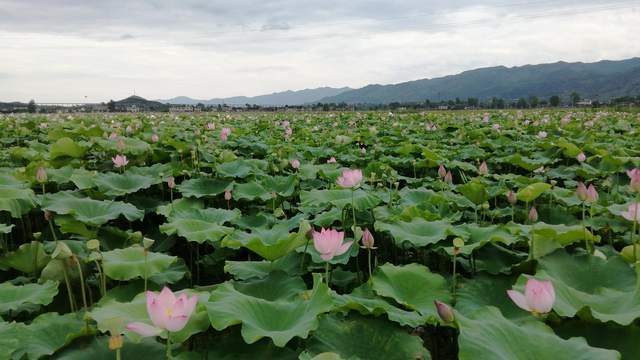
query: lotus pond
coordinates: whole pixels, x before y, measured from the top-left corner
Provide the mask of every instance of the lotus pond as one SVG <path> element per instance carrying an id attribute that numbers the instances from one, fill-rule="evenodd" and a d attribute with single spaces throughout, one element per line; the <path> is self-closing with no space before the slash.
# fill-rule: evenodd
<path id="1" fill-rule="evenodd" d="M 52 115 L 3 116 L 0 125 L 0 359 L 404 359 L 637 359 L 640 355 L 640 285 L 639 276 L 640 164 L 639 115 L 634 113 L 550 110 L 521 112 L 343 113 L 252 113 Z"/>

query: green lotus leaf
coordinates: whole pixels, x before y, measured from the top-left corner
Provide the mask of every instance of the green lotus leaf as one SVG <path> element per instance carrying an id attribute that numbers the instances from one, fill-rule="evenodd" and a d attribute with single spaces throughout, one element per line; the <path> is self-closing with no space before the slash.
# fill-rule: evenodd
<path id="1" fill-rule="evenodd" d="M 141 342 L 142 337 L 136 333 L 126 330 L 126 325 L 133 322 L 140 322 L 152 325 L 152 323 L 147 312 L 146 303 L 146 296 L 144 292 L 137 295 L 129 302 L 120 302 L 114 299 L 107 299 L 99 303 L 88 315 L 97 323 L 98 329 L 103 332 L 111 331 L 115 326 L 115 330 L 124 333 L 126 337 L 137 343 Z M 171 333 L 171 341 L 175 343 L 183 342 L 193 335 L 207 330 L 210 326 L 205 306 L 203 305 L 206 301 L 208 294 L 191 290 L 175 291 L 176 297 L 185 292 L 188 297 L 194 296 L 198 296 L 198 303 L 196 309 L 190 318 L 186 326 L 178 332 Z M 162 333 L 159 337 L 166 338 L 166 333 Z"/>
<path id="2" fill-rule="evenodd" d="M 468 317 L 456 312 L 456 319 L 460 332 L 458 339 L 458 345 L 459 349 L 458 358 L 462 360 L 527 359 L 591 360 L 620 359 L 619 352 L 589 346 L 583 338 L 572 338 L 568 340 L 563 339 L 554 334 L 552 330 L 541 322 L 515 323 L 504 318 L 498 309 L 493 307 L 483 307 Z"/>
<path id="3" fill-rule="evenodd" d="M 144 211 L 138 209 L 134 206 L 125 202 L 113 201 L 102 201 L 78 197 L 72 192 L 65 191 L 52 194 L 46 194 L 42 199 L 41 207 L 45 210 L 48 210 L 60 214 L 69 214 L 75 219 L 92 226 L 99 226 L 104 224 L 111 220 L 117 219 L 119 216 L 123 216 L 128 220 L 132 221 L 140 219 L 144 216 Z"/>
<path id="4" fill-rule="evenodd" d="M 17 250 L 4 254 L 0 259 L 0 265 L 1 265 L 15 269 L 21 272 L 30 274 L 41 270 L 46 266 L 50 259 L 50 257 L 45 253 L 43 245 L 39 242 L 33 242 L 20 245 Z"/>
<path id="5" fill-rule="evenodd" d="M 201 244 L 207 241 L 212 243 L 218 241 L 235 230 L 233 228 L 224 226 L 221 224 L 237 219 L 240 214 L 239 210 L 233 210 L 215 209 L 211 208 L 209 209 L 192 209 L 181 211 L 177 211 L 169 217 L 170 221 L 160 226 L 160 230 L 164 233 L 170 235 L 176 234 L 185 238 L 189 241 L 193 241 Z"/>
<path id="6" fill-rule="evenodd" d="M 18 324 L 14 322 L 10 323 L 0 321 L 0 358 L 5 359 L 11 359 L 11 356 L 15 351 L 19 349 L 20 345 L 19 341 L 15 335 Z"/>
<path id="7" fill-rule="evenodd" d="M 25 188 L 20 188 L 0 185 L 0 211 L 8 211 L 13 218 L 18 218 L 27 213 L 36 206 L 36 198 L 35 194 L 31 189 Z"/>
<path id="8" fill-rule="evenodd" d="M 183 212 L 191 210 L 200 209 L 204 209 L 204 203 L 200 200 L 195 199 L 191 198 L 182 198 L 175 200 L 171 203 L 167 203 L 166 205 L 157 206 L 156 213 L 164 216 L 167 218 L 171 217 L 173 212 Z"/>
<path id="9" fill-rule="evenodd" d="M 281 196 L 285 197 L 289 197 L 294 193 L 298 180 L 296 176 L 289 176 L 285 177 L 281 176 L 274 176 L 270 177 L 266 177 L 262 178 L 260 182 L 265 189 L 270 193 L 274 192 Z"/>
<path id="10" fill-rule="evenodd" d="M 230 260 L 225 261 L 224 271 L 238 280 L 246 280 L 256 278 L 263 278 L 268 276 L 271 272 L 282 271 L 292 276 L 299 276 L 301 271 L 300 268 L 301 256 L 296 253 L 290 253 L 274 261 L 228 261 Z"/>
<path id="11" fill-rule="evenodd" d="M 350 294 L 340 295 L 334 293 L 334 303 L 339 311 L 344 311 L 355 310 L 361 314 L 366 315 L 381 316 L 379 315 L 386 314 L 389 320 L 393 321 L 401 325 L 415 328 L 427 323 L 431 315 L 423 315 L 416 311 L 411 311 L 399 308 L 384 298 L 378 295 L 372 290 L 369 281 L 355 289 Z"/>
<path id="12" fill-rule="evenodd" d="M 84 147 L 78 144 L 71 139 L 67 137 L 59 138 L 53 145 L 52 143 L 49 154 L 50 159 L 54 159 L 62 157 L 80 158 L 84 155 L 86 151 Z"/>
<path id="13" fill-rule="evenodd" d="M 376 222 L 375 227 L 377 231 L 388 231 L 392 235 L 394 242 L 397 246 L 402 246 L 407 243 L 414 247 L 423 247 L 428 245 L 435 244 L 445 239 L 450 235 L 453 228 L 449 222 L 445 221 L 434 221 L 430 222 L 420 218 L 416 218 L 409 222 L 399 221 L 392 223 Z"/>
<path id="14" fill-rule="evenodd" d="M 535 243 L 534 246 L 534 257 L 538 258 L 551 253 L 558 249 L 586 239 L 592 242 L 599 242 L 600 238 L 596 237 L 588 230 L 579 225 L 575 225 L 569 226 L 560 224 L 556 225 L 542 223 L 538 223 L 534 225 L 528 225 L 510 224 L 509 227 L 515 232 L 525 236 L 530 239 L 533 233 Z"/>
<path id="15" fill-rule="evenodd" d="M 30 311 L 38 308 L 39 305 L 46 305 L 50 304 L 58 293 L 58 283 L 54 281 L 45 281 L 42 285 L 37 283 L 21 285 L 14 285 L 10 282 L 0 283 L 0 315 L 10 311 L 21 311 L 25 310 Z"/>
<path id="16" fill-rule="evenodd" d="M 552 187 L 551 185 L 546 183 L 535 183 L 527 186 L 521 189 L 517 193 L 517 198 L 518 200 L 530 203 Z"/>
<path id="17" fill-rule="evenodd" d="M 145 251 L 143 247 L 139 246 L 133 246 L 127 248 L 108 251 L 102 253 L 102 261 L 105 275 L 114 280 L 129 280 L 137 278 L 148 278 L 155 274 L 163 272 L 169 269 L 171 265 L 177 260 L 177 257 L 164 254 L 147 251 L 145 257 Z"/>
<path id="18" fill-rule="evenodd" d="M 314 288 L 308 291 L 299 277 L 291 277 L 281 272 L 271 273 L 267 278 L 246 283 L 225 282 L 212 291 L 207 307 L 209 318 L 213 327 L 217 330 L 222 330 L 236 324 L 242 324 L 241 333 L 245 342 L 251 344 L 265 337 L 270 338 L 277 347 L 284 347 L 293 337 L 307 338 L 309 332 L 315 330 L 318 326 L 318 315 L 329 311 L 333 307 L 328 287 L 320 280 L 321 276 L 314 276 Z"/>
<path id="19" fill-rule="evenodd" d="M 15 226 L 12 224 L 8 225 L 4 224 L 0 224 L 0 234 L 7 234 L 11 233 L 12 229 Z"/>
<path id="20" fill-rule="evenodd" d="M 297 233 L 289 233 L 289 229 L 288 225 L 283 223 L 278 224 L 271 228 L 256 228 L 248 233 L 237 230 L 226 236 L 222 241 L 222 245 L 234 248 L 245 247 L 266 259 L 271 261 L 283 257 L 293 250 L 305 244 L 307 240 L 307 234 L 311 227 L 306 221 L 305 225 L 301 224 L 300 229 Z"/>
<path id="21" fill-rule="evenodd" d="M 587 307 L 593 317 L 604 322 L 611 321 L 623 325 L 628 325 L 640 316 L 640 284 L 636 272 L 619 256 L 611 256 L 606 260 L 595 256 L 583 255 L 571 255 L 562 249 L 540 259 L 536 278 L 552 280 L 556 294 L 556 301 L 554 305 L 554 311 L 561 316 L 572 317 Z"/>
<path id="22" fill-rule="evenodd" d="M 456 298 L 455 309 L 466 316 L 471 316 L 474 312 L 487 306 L 492 306 L 498 308 L 503 316 L 513 321 L 532 320 L 536 320 L 530 313 L 521 309 L 514 304 L 507 294 L 507 290 L 511 290 L 516 282 L 516 276 L 492 276 L 485 274 L 479 274 L 470 279 L 460 278 Z"/>
<path id="23" fill-rule="evenodd" d="M 92 337 L 88 342 L 76 342 L 72 345 L 56 353 L 56 358 L 63 360 L 84 360 L 88 359 L 95 360 L 113 360 L 115 356 L 115 351 L 109 349 L 108 343 L 109 341 L 109 336 Z M 121 359 L 161 359 L 165 357 L 166 347 L 152 338 L 144 338 L 140 343 L 126 342 L 121 350 Z"/>
<path id="24" fill-rule="evenodd" d="M 263 174 L 267 167 L 267 163 L 263 160 L 251 159 L 240 159 L 229 162 L 220 164 L 216 166 L 216 170 L 219 175 L 223 177 L 227 177 L 242 178 L 246 177 L 250 175 L 258 175 Z"/>
<path id="25" fill-rule="evenodd" d="M 472 252 L 488 243 L 500 243 L 506 245 L 510 245 L 515 243 L 518 241 L 518 237 L 513 235 L 506 226 L 500 225 L 479 226 L 475 224 L 469 223 L 467 224 L 455 225 L 451 231 L 457 236 L 464 239 L 464 245 L 459 250 L 461 254 L 470 255 Z M 445 248 L 449 254 L 453 255 L 453 246 Z"/>
<path id="26" fill-rule="evenodd" d="M 560 324 L 553 329 L 558 335 L 564 338 L 577 337 L 584 337 L 591 346 L 615 350 L 621 353 L 623 359 L 632 359 L 637 356 L 638 345 L 640 342 L 640 327 L 632 325 L 630 326 L 622 326 L 611 323 L 602 323 L 582 321 L 567 321 Z"/>
<path id="27" fill-rule="evenodd" d="M 489 199 L 489 196 L 484 185 L 478 181 L 472 181 L 462 185 L 458 186 L 456 189 L 476 205 L 479 205 L 485 202 Z"/>
<path id="28" fill-rule="evenodd" d="M 192 197 L 199 198 L 207 196 L 216 196 L 231 188 L 232 183 L 228 181 L 210 178 L 197 178 L 195 179 L 191 179 L 183 182 L 176 187 L 184 197 Z"/>
<path id="29" fill-rule="evenodd" d="M 338 354 L 345 359 L 378 359 L 382 360 L 431 359 L 430 352 L 424 347 L 420 338 L 409 334 L 403 329 L 397 326 L 391 326 L 381 318 L 371 318 L 358 315 L 344 318 L 340 316 L 322 316 L 318 328 L 308 340 L 305 348 L 310 355 L 318 355 L 329 351 Z"/>
<path id="30" fill-rule="evenodd" d="M 155 184 L 157 184 L 162 180 L 159 178 L 154 178 L 142 175 L 138 175 L 128 172 L 122 174 L 110 172 L 111 173 L 101 173 L 95 176 L 94 182 L 98 187 L 101 192 L 108 196 L 122 196 L 128 194 L 134 193 L 142 189 L 146 189 Z"/>
<path id="31" fill-rule="evenodd" d="M 408 309 L 416 311 L 428 318 L 428 322 L 433 323 L 437 322 L 437 314 L 434 305 L 434 300 L 439 300 L 445 302 L 449 302 L 451 298 L 447 282 L 441 275 L 433 273 L 425 266 L 415 263 L 402 266 L 397 266 L 387 263 L 378 267 L 372 278 L 372 289 L 380 296 L 391 298 Z"/>
<path id="32" fill-rule="evenodd" d="M 68 179 L 59 181 L 69 181 L 73 182 L 76 187 L 80 190 L 84 190 L 92 188 L 96 186 L 94 180 L 98 172 L 93 171 L 89 171 L 81 168 L 82 169 L 75 169 L 72 175 Z"/>
<path id="33" fill-rule="evenodd" d="M 382 200 L 375 195 L 368 193 L 360 189 L 354 192 L 349 189 L 340 189 L 338 190 L 318 190 L 302 191 L 300 194 L 301 203 L 302 207 L 326 208 L 330 205 L 341 208 L 352 204 L 352 195 L 356 209 L 362 211 L 370 209 L 378 205 Z"/>
<path id="34" fill-rule="evenodd" d="M 148 143 L 144 141 L 139 139 L 121 136 L 117 140 L 111 139 L 100 138 L 96 139 L 97 144 L 101 147 L 106 150 L 110 153 L 119 153 L 129 155 L 143 155 L 146 153 L 151 151 L 151 147 Z M 121 140 L 125 145 L 123 149 L 119 149 L 118 144 Z"/>
<path id="35" fill-rule="evenodd" d="M 253 200 L 267 201 L 273 197 L 270 191 L 266 189 L 260 184 L 256 182 L 248 182 L 250 183 L 239 184 L 235 185 L 233 194 L 233 198 L 237 200 L 244 200 L 255 201 Z"/>
<path id="36" fill-rule="evenodd" d="M 198 353 L 191 353 L 192 357 L 188 358 L 180 357 L 179 360 L 204 359 L 226 360 L 247 359 L 284 360 L 299 360 L 298 355 L 299 350 L 293 350 L 287 347 L 281 348 L 274 345 L 269 339 L 265 338 L 249 345 L 243 339 L 239 330 L 231 329 L 231 331 L 226 331 L 215 338 L 215 342 L 211 342 L 207 344 L 202 344 L 196 349 Z"/>

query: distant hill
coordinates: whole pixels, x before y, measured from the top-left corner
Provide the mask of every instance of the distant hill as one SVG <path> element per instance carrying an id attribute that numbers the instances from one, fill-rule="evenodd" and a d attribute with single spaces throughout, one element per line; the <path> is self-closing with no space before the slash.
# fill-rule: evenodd
<path id="1" fill-rule="evenodd" d="M 640 94 L 640 58 L 617 61 L 601 61 L 593 63 L 574 63 L 560 62 L 548 64 L 530 65 L 509 68 L 502 66 L 477 69 L 463 72 L 459 74 L 430 79 L 425 79 L 389 85 L 370 85 L 321 99 L 320 102 L 359 104 L 387 104 L 393 102 L 421 102 L 427 99 L 434 101 L 459 98 L 465 99 L 470 97 L 484 99 L 495 97 L 507 99 L 516 99 L 522 97 L 536 96 L 544 98 L 554 95 L 566 96 L 575 91 L 585 98 L 596 98 L 603 100 L 623 96 Z"/>
<path id="2" fill-rule="evenodd" d="M 151 101 L 135 95 L 126 98 L 115 102 L 115 108 L 122 110 L 129 110 L 135 106 L 139 110 L 150 111 L 160 111 L 165 110 L 169 107 L 167 105 L 156 101 Z"/>
<path id="3" fill-rule="evenodd" d="M 274 105 L 280 106 L 287 105 L 300 105 L 317 102 L 319 100 L 326 97 L 335 96 L 339 94 L 353 89 L 347 87 L 341 88 L 321 87 L 321 88 L 298 90 L 300 91 L 287 91 L 251 97 L 240 96 L 225 98 L 216 98 L 207 100 L 197 99 L 193 99 L 185 96 L 181 96 L 165 100 L 156 100 L 161 103 L 172 104 L 185 104 L 194 105 L 200 103 L 207 105 L 227 104 L 228 105 L 243 105 L 248 104 L 265 106 Z"/>

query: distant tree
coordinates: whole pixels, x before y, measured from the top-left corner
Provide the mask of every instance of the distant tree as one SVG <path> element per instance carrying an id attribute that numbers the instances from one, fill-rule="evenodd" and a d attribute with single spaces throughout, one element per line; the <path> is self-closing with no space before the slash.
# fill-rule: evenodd
<path id="1" fill-rule="evenodd" d="M 558 107 L 560 104 L 560 97 L 556 95 L 554 95 L 549 98 L 549 102 L 550 106 L 554 107 Z"/>
<path id="2" fill-rule="evenodd" d="M 217 110 L 218 112 L 222 112 L 223 110 L 223 108 L 221 104 L 218 104 L 217 106 Z"/>
<path id="3" fill-rule="evenodd" d="M 526 99 L 522 98 L 519 98 L 516 104 L 516 107 L 520 109 L 523 109 L 528 107 L 528 103 L 527 103 Z"/>
<path id="4" fill-rule="evenodd" d="M 570 98 L 572 106 L 575 106 L 581 99 L 581 98 L 578 92 L 573 92 L 570 94 Z"/>
<path id="5" fill-rule="evenodd" d="M 476 98 L 468 98 L 467 101 L 468 106 L 473 107 L 477 107 L 479 103 L 479 100 Z"/>
<path id="6" fill-rule="evenodd" d="M 107 108 L 109 112 L 115 112 L 116 110 L 116 105 L 114 101 L 112 100 L 110 100 L 107 104 Z"/>
<path id="7" fill-rule="evenodd" d="M 427 98 L 424 102 L 424 106 L 426 109 L 430 109 L 432 107 L 431 105 L 431 101 L 428 99 Z"/>
<path id="8" fill-rule="evenodd" d="M 533 108 L 537 108 L 540 102 L 537 96 L 530 96 L 529 101 L 530 107 Z"/>
<path id="9" fill-rule="evenodd" d="M 37 108 L 36 105 L 35 101 L 33 99 L 31 100 L 30 100 L 27 106 L 27 109 L 29 113 L 35 113 Z"/>

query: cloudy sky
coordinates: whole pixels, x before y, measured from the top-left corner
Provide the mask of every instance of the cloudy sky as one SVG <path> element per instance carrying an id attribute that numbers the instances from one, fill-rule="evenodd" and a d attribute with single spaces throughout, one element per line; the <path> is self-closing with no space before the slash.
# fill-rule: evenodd
<path id="1" fill-rule="evenodd" d="M 550 62 L 561 60 L 590 62 L 605 59 L 614 60 L 640 56 L 640 0 L 479 1 L 449 0 L 366 1 L 362 0 L 231 0 L 227 1 L 203 0 L 179 1 L 153 0 L 140 1 L 90 0 L 0 0 L 0 101 L 35 99 L 40 102 L 96 102 L 122 98 L 134 93 L 153 100 L 183 95 L 203 99 L 241 95 L 256 95 L 289 89 L 296 90 L 322 86 L 359 87 L 372 83 L 384 84 L 447 75 L 479 67 L 501 65 L 512 66 Z"/>

